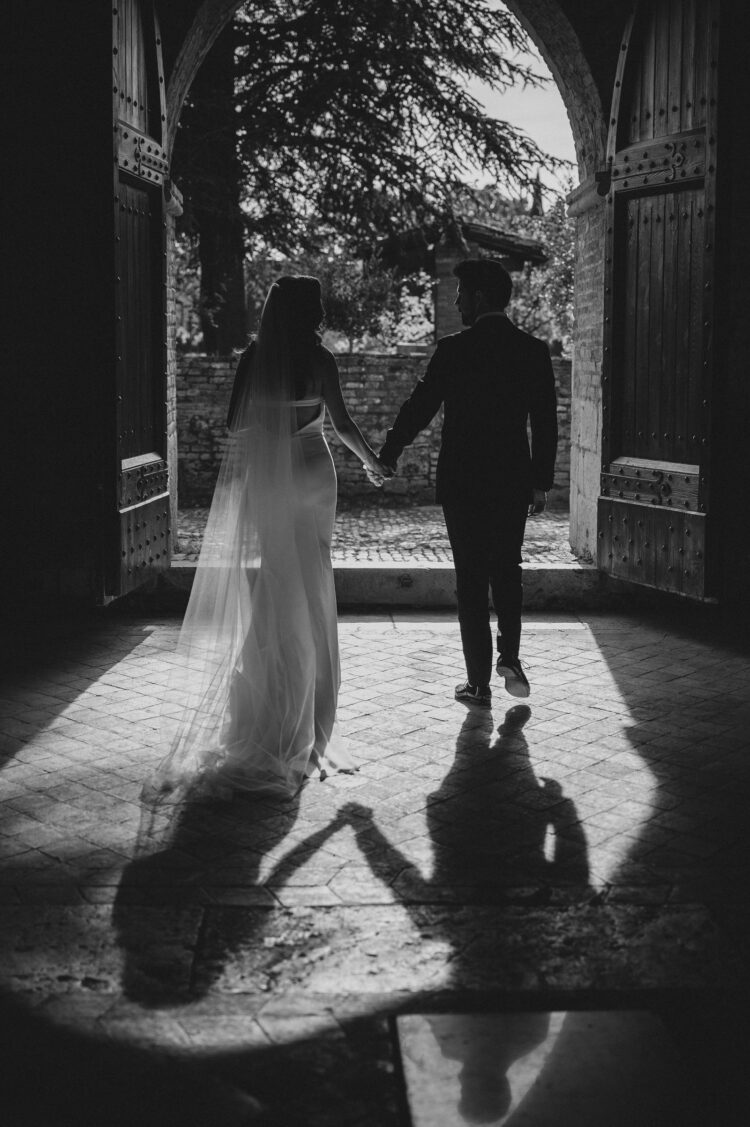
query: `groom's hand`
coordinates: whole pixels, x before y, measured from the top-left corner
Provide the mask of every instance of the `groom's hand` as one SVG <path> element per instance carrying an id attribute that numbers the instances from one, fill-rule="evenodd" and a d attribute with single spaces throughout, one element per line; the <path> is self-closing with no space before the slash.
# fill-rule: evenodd
<path id="1" fill-rule="evenodd" d="M 397 460 L 392 460 L 388 457 L 384 458 L 382 448 L 378 457 L 380 464 L 386 472 L 387 476 L 390 477 L 397 474 Z"/>
<path id="2" fill-rule="evenodd" d="M 540 514 L 546 508 L 547 494 L 544 490 L 534 489 L 532 499 L 529 506 L 528 515 L 531 516 Z"/>

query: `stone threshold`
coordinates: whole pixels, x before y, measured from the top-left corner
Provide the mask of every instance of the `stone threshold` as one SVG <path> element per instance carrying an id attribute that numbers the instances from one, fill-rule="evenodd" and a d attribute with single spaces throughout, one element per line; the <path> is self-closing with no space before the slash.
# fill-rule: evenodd
<path id="1" fill-rule="evenodd" d="M 388 606 L 430 608 L 456 608 L 454 568 L 447 566 L 430 564 L 420 561 L 398 561 L 356 561 L 334 564 L 334 577 L 339 607 Z M 531 562 L 524 565 L 524 607 L 529 610 L 576 609 L 594 609 L 611 601 L 611 589 L 595 565 L 582 562 L 549 564 Z M 190 591 L 197 564 L 191 561 L 174 561 L 170 568 L 168 582 L 179 590 Z"/>

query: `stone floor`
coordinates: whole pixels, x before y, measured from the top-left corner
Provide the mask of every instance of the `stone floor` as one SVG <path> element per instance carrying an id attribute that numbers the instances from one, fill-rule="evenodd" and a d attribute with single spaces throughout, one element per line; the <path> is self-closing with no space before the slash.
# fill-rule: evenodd
<path id="1" fill-rule="evenodd" d="M 445 564 L 452 565 L 452 557 L 440 505 L 390 506 L 367 504 L 341 498 L 338 507 L 332 548 L 333 566 L 365 562 L 438 565 Z M 548 566 L 573 563 L 576 559 L 569 546 L 569 514 L 565 511 L 550 510 L 528 520 L 523 553 L 525 561 Z M 176 562 L 197 561 L 208 512 L 206 508 L 180 511 L 178 529 L 178 550 L 172 556 Z"/>
<path id="2" fill-rule="evenodd" d="M 600 1124 L 747 1124 L 750 789 L 750 654 L 686 608 L 677 616 L 529 615 L 523 647 L 533 691 L 527 704 L 513 700 L 496 683 L 492 712 L 468 711 L 451 699 L 462 663 L 453 615 L 407 613 L 343 617 L 340 723 L 362 765 L 357 774 L 310 782 L 294 800 L 189 804 L 159 849 L 139 800 L 140 782 L 162 754 L 159 726 L 180 619 L 155 612 L 136 616 L 116 607 L 89 620 L 19 633 L 6 644 L 7 673 L 0 699 L 2 754 L 0 762 L 0 999 L 4 1124 L 102 1125 L 241 1124 L 407 1127 L 427 1122 L 404 1078 L 415 1057 L 402 1023 L 408 1015 L 518 1015 L 542 1015 L 558 1043 L 524 1081 L 536 1095 L 535 1117 L 485 1107 L 452 1122 L 562 1124 L 548 1094 L 563 1050 L 587 1057 L 559 1014 L 650 1014 L 664 1024 L 689 1104 L 657 1119 L 601 1117 Z M 481 1073 L 480 1041 L 467 1038 L 455 1075 Z"/>

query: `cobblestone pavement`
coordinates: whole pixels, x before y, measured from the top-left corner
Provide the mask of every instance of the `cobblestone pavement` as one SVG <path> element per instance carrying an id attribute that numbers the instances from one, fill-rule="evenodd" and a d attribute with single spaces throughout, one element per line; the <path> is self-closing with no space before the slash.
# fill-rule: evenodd
<path id="1" fill-rule="evenodd" d="M 338 506 L 332 552 L 334 564 L 373 562 L 444 564 L 452 565 L 452 557 L 440 506 L 406 506 L 392 507 L 358 504 L 343 499 Z M 525 560 L 552 566 L 576 561 L 569 544 L 569 516 L 567 512 L 549 511 L 528 520 L 523 554 Z M 180 511 L 178 528 L 179 550 L 172 554 L 175 561 L 195 561 L 198 557 L 208 511 L 204 508 Z"/>
<path id="2" fill-rule="evenodd" d="M 750 765 L 750 657 L 684 612 L 676 621 L 616 616 L 528 616 L 524 650 L 533 692 L 527 704 L 512 699 L 496 682 L 492 711 L 469 711 L 451 699 L 462 670 L 457 628 L 451 614 L 343 617 L 340 725 L 362 763 L 358 774 L 310 782 L 293 801 L 196 802 L 184 809 L 170 840 L 156 849 L 138 799 L 142 780 L 163 752 L 158 729 L 180 623 L 176 616 L 133 617 L 115 610 L 42 639 L 31 632 L 15 640 L 16 667 L 2 689 L 0 1019 L 14 1029 L 5 1064 L 29 1107 L 42 1102 L 44 1070 L 65 1073 L 58 1101 L 89 1101 L 91 1118 L 40 1114 L 39 1122 L 240 1124 L 257 1096 L 266 1111 L 257 1122 L 280 1124 L 406 1124 L 390 1017 L 394 1012 L 569 1005 L 671 1006 L 672 1030 L 710 1029 L 696 1054 L 703 1096 L 711 1067 L 730 1069 L 727 1043 L 741 1055 L 746 1040 Z M 709 1058 L 731 997 L 745 1025 L 724 1037 L 721 1060 Z M 696 999 L 684 1021 L 674 999 Z M 734 1123 L 724 1111 L 702 1122 Z"/>

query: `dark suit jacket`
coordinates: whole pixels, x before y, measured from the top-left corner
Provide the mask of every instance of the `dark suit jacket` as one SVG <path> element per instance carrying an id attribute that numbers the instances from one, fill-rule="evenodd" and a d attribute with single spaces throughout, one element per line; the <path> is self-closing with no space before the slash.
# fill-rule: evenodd
<path id="1" fill-rule="evenodd" d="M 534 488 L 547 491 L 552 487 L 557 441 L 556 393 L 548 345 L 515 327 L 505 316 L 492 315 L 480 318 L 471 328 L 441 339 L 424 375 L 402 407 L 381 451 L 381 458 L 392 465 L 444 403 L 444 418 L 436 478 L 437 501 L 441 503 L 482 501 L 522 495 L 529 499 Z M 532 449 L 528 449 L 527 420 L 531 423 Z"/>

